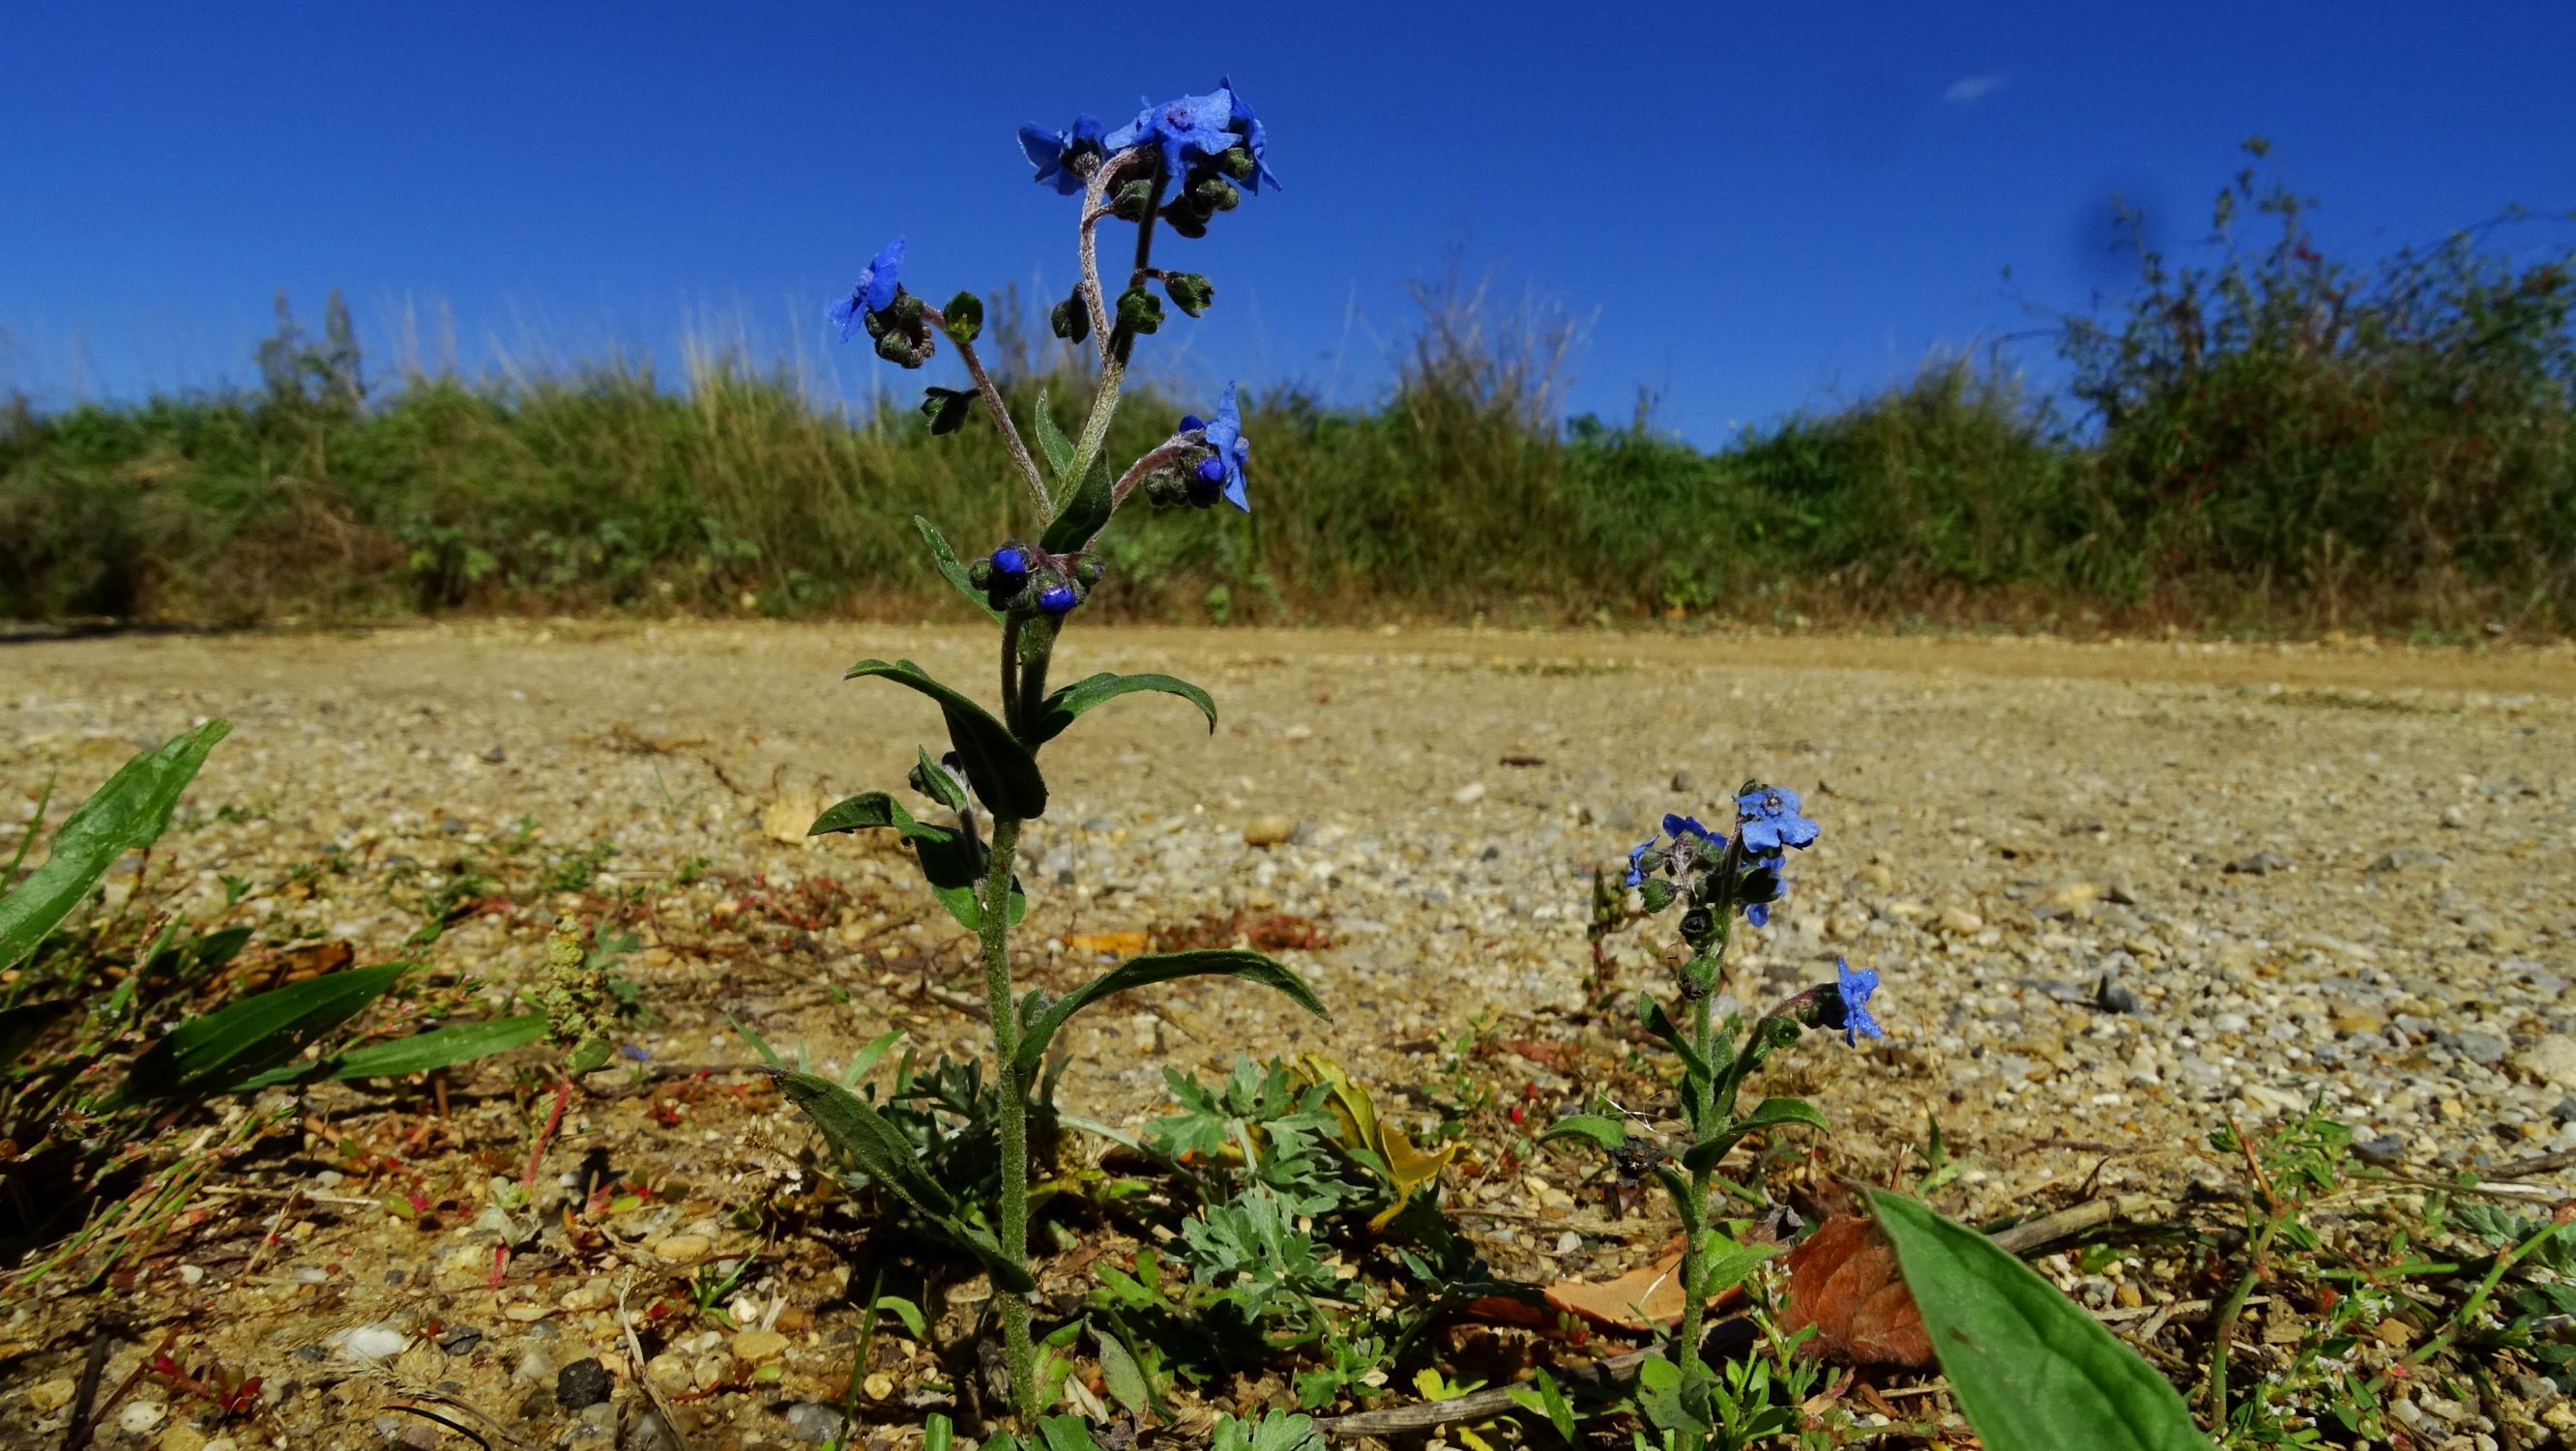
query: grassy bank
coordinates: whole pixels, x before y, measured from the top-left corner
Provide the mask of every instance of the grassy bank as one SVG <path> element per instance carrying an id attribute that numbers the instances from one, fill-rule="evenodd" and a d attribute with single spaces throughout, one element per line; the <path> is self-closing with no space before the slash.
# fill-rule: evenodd
<path id="1" fill-rule="evenodd" d="M 2223 248 L 2193 267 L 2142 254 L 2142 290 L 2123 313 L 2059 320 L 2069 391 L 2046 397 L 1964 362 L 1938 363 L 1898 390 L 1697 450 L 1640 423 L 1557 422 L 1554 383 L 1564 337 L 1453 295 L 1436 296 L 1384 402 L 1352 410 L 1279 389 L 1251 401 L 1258 514 L 1155 522 L 1118 534 L 1104 608 L 1180 620 L 1490 614 L 1535 621 L 1676 614 L 2258 628 L 2567 629 L 2576 624 L 2576 372 L 2567 262 L 2510 266 L 2481 233 L 2360 266 L 2319 256 L 2294 201 L 2247 176 L 2222 204 Z M 789 375 L 720 360 L 677 384 L 625 366 L 504 383 L 412 375 L 371 391 L 337 305 L 319 341 L 288 326 L 262 350 L 259 392 L 0 413 L 0 617 L 108 616 L 227 623 L 462 610 L 806 613 L 946 610 L 906 521 L 922 512 L 967 549 L 1003 537 L 1007 465 L 988 427 L 934 439 L 907 409 L 860 417 L 814 407 Z M 1125 411 L 1124 457 L 1149 446 L 1182 408 L 1153 399 Z M 1050 388 L 1061 415 L 1084 381 L 1062 372 L 1021 386 L 1015 408 Z M 2243 216 L 2279 233 L 2245 239 Z"/>

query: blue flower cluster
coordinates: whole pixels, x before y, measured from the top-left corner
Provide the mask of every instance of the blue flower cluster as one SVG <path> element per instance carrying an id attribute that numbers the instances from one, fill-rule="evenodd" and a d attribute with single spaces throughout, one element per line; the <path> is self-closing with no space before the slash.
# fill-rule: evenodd
<path id="1" fill-rule="evenodd" d="M 1771 906 L 1786 893 L 1785 858 L 1788 850 L 1802 850 L 1819 839 L 1819 824 L 1803 815 L 1799 794 L 1787 788 L 1747 781 L 1734 798 L 1735 832 L 1732 840 L 1689 815 L 1667 814 L 1661 832 L 1630 850 L 1625 885 L 1639 891 L 1649 912 L 1657 912 L 1679 900 L 1687 906 L 1681 934 L 1696 949 L 1711 939 L 1722 915 L 1738 911 L 1754 927 L 1767 926 Z M 1824 1025 L 1843 1030 L 1848 1040 L 1880 1036 L 1881 1028 L 1865 1004 L 1879 981 L 1875 969 L 1852 970 L 1845 964 L 1830 994 L 1819 988 Z"/>
<path id="2" fill-rule="evenodd" d="M 1099 565 L 1088 556 L 1056 556 L 1011 540 L 968 567 L 969 581 L 985 593 L 988 604 L 998 612 L 1035 611 L 1059 620 L 1084 601 L 1089 587 L 1099 579 Z"/>

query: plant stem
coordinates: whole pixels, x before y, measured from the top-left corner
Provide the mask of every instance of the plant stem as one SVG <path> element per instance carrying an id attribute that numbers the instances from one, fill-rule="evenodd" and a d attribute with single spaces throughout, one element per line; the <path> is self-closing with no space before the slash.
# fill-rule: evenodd
<path id="1" fill-rule="evenodd" d="M 1070 474 L 1077 481 L 1087 476 L 1093 460 L 1103 447 L 1110 420 L 1114 416 L 1132 338 L 1110 323 L 1102 338 L 1102 374 L 1080 437 L 1076 443 Z M 1131 279 L 1148 268 L 1162 190 L 1159 176 L 1153 184 L 1144 214 L 1140 220 Z M 1108 314 L 1097 273 L 1096 255 L 1086 247 L 1086 284 L 1096 302 L 1095 325 L 1102 325 Z M 1088 217 L 1084 239 L 1089 242 Z"/>
<path id="2" fill-rule="evenodd" d="M 1684 1212 L 1686 1239 L 1680 1270 L 1685 1299 L 1677 1349 L 1686 1404 L 1690 1404 L 1705 1376 L 1700 1358 L 1705 1306 L 1700 1286 L 1705 1274 L 1704 1225 L 1714 1165 L 1691 1172 L 1689 1186 L 1693 1202 Z M 1694 1049 L 1703 1064 L 1712 1061 L 1714 966 L 1705 953 L 1687 969 L 1691 981 L 1699 982 L 1705 965 L 1706 986 L 1692 1000 L 1692 1030 Z M 1716 1086 L 1712 1076 L 1698 1076 L 1690 1116 L 1695 1135 L 1704 1137 L 1714 1130 L 1711 1120 L 1716 1110 Z M 1680 1438 L 1681 1451 L 1697 1451 L 1700 1437 L 1696 1427 L 1686 1427 Z"/>
<path id="3" fill-rule="evenodd" d="M 1015 1062 L 1021 1038 L 1011 976 L 1008 939 L 1011 878 L 1021 819 L 996 813 L 988 866 L 979 902 L 981 947 L 997 1057 L 996 1081 L 1000 1096 L 1000 1200 L 997 1239 L 1002 1255 L 1013 1264 L 1027 1265 L 1029 1167 L 1025 1084 Z M 1000 1291 L 996 1296 L 1004 1336 L 1013 1414 L 1023 1430 L 1034 1429 L 1039 1408 L 1031 1334 L 1031 1310 L 1025 1295 Z M 1006 653 L 1005 669 L 1017 663 Z"/>
<path id="4" fill-rule="evenodd" d="M 950 338 L 966 365 L 1033 498 L 1040 527 L 1053 518 L 1054 508 L 1042 474 L 1020 435 L 999 391 L 970 343 L 951 334 Z M 932 325 L 944 328 L 944 318 L 937 310 L 925 308 L 925 316 Z"/>

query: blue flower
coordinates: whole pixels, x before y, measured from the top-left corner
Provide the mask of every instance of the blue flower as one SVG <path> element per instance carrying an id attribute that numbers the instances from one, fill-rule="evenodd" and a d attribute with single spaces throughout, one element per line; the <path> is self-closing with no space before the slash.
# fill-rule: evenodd
<path id="1" fill-rule="evenodd" d="M 1255 171 L 1243 180 L 1245 189 L 1258 195 L 1264 182 L 1275 189 L 1282 184 L 1266 165 L 1266 130 L 1243 97 L 1231 86 L 1230 76 L 1221 80 L 1221 88 L 1230 101 L 1228 129 L 1242 138 L 1242 145 L 1252 159 Z"/>
<path id="2" fill-rule="evenodd" d="M 1038 593 L 1037 602 L 1041 609 L 1052 615 L 1061 616 L 1067 613 L 1079 603 L 1079 596 L 1070 585 L 1057 581 L 1048 585 Z"/>
<path id="3" fill-rule="evenodd" d="M 1883 1029 L 1866 1005 L 1880 984 L 1877 969 L 1852 970 L 1845 959 L 1838 958 L 1834 1000 L 1827 1002 L 1823 1025 L 1829 1028 L 1839 1026 L 1845 1030 L 1847 1045 L 1856 1046 L 1858 1036 L 1883 1037 Z"/>
<path id="4" fill-rule="evenodd" d="M 836 302 L 829 311 L 829 319 L 840 328 L 839 341 L 846 342 L 862 327 L 868 314 L 882 311 L 894 301 L 898 288 L 898 276 L 905 249 L 905 238 L 898 236 L 881 250 L 861 273 L 848 297 Z"/>
<path id="5" fill-rule="evenodd" d="M 1667 813 L 1663 821 L 1664 833 L 1678 845 L 1687 838 L 1721 841 L 1693 816 Z"/>
<path id="6" fill-rule="evenodd" d="M 1148 144 L 1158 147 L 1166 172 L 1177 177 L 1193 158 L 1217 156 L 1235 145 L 1236 137 L 1229 129 L 1237 104 L 1230 90 L 1222 90 L 1202 96 L 1187 96 L 1159 105 L 1148 102 L 1134 121 L 1103 138 L 1104 149 L 1114 154 Z"/>
<path id="7" fill-rule="evenodd" d="M 1748 903 L 1743 910 L 1747 922 L 1757 928 L 1767 927 L 1769 916 L 1769 905 L 1764 903 Z"/>
<path id="8" fill-rule="evenodd" d="M 1072 195 L 1085 190 L 1086 176 L 1074 167 L 1085 156 L 1096 158 L 1106 155 L 1103 124 L 1090 114 L 1077 116 L 1069 131 L 1053 132 L 1037 126 L 1022 126 L 1019 132 L 1020 147 L 1037 170 L 1034 181 L 1051 186 L 1060 195 Z"/>
<path id="9" fill-rule="evenodd" d="M 1020 576 L 1027 572 L 1028 560 L 1026 551 L 1017 545 L 1005 545 L 995 550 L 989 559 L 996 574 L 1007 576 Z"/>
<path id="10" fill-rule="evenodd" d="M 1652 837 L 1641 843 L 1629 853 L 1629 868 L 1625 878 L 1625 885 L 1632 888 L 1640 886 L 1644 879 L 1642 860 L 1656 845 L 1659 838 Z"/>
<path id="11" fill-rule="evenodd" d="M 1193 471 L 1199 484 L 1211 492 L 1221 489 L 1223 497 L 1244 512 L 1250 512 L 1245 468 L 1249 451 L 1248 441 L 1243 439 L 1235 385 L 1230 385 L 1215 419 L 1202 425 L 1203 438 L 1214 453 L 1198 462 Z M 1184 427 L 1198 420 L 1185 418 Z"/>
<path id="12" fill-rule="evenodd" d="M 1736 803 L 1742 843 L 1746 853 L 1757 856 L 1777 854 L 1783 847 L 1805 848 L 1819 836 L 1818 824 L 1799 815 L 1800 801 L 1796 792 L 1782 787 L 1763 787 L 1738 796 Z"/>

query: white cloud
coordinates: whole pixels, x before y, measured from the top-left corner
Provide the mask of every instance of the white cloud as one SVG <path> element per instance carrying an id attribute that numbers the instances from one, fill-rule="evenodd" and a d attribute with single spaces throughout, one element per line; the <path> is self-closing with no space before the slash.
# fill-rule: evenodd
<path id="1" fill-rule="evenodd" d="M 2004 86 L 2006 79 L 2003 75 L 1989 74 L 1963 78 L 1952 83 L 1942 95 L 1945 102 L 1958 105 L 1972 104 L 1983 99 Z"/>

